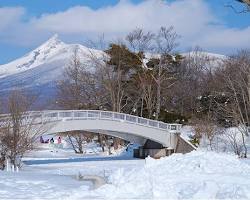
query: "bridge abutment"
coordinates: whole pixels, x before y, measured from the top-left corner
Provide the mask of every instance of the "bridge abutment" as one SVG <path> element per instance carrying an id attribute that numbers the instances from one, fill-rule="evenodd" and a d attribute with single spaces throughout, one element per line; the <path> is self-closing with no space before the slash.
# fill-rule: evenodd
<path id="1" fill-rule="evenodd" d="M 139 147 L 139 149 L 135 149 L 134 152 L 134 157 L 143 159 L 149 156 L 153 158 L 158 159 L 162 157 L 169 156 L 174 153 L 188 153 L 196 149 L 191 143 L 183 139 L 180 135 L 181 134 L 176 134 L 176 142 L 174 146 L 176 146 L 174 148 L 170 147 L 165 147 L 161 144 L 151 140 L 147 140 L 144 146 Z"/>
<path id="2" fill-rule="evenodd" d="M 173 148 L 165 147 L 161 144 L 159 143 L 148 139 L 144 145 L 144 146 L 139 147 L 139 149 L 135 149 L 134 152 L 134 157 L 138 158 L 142 158 L 143 159 L 149 156 L 156 159 L 167 156 L 172 155 L 170 154 L 174 153 L 174 149 Z"/>

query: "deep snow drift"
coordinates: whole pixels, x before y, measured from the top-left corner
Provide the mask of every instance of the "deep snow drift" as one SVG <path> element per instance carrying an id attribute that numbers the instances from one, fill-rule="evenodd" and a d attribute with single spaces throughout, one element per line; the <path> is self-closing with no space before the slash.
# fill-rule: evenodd
<path id="1" fill-rule="evenodd" d="M 111 184 L 105 185 L 96 191 L 92 192 L 93 195 L 104 196 L 108 199 L 113 198 L 122 198 L 161 199 L 240 199 L 250 199 L 250 166 L 233 156 L 224 154 L 219 154 L 211 152 L 205 152 L 197 151 L 185 155 L 177 154 L 157 160 L 148 158 L 145 165 L 142 169 L 138 169 L 129 172 L 124 169 L 120 169 L 109 178 Z"/>
<path id="2" fill-rule="evenodd" d="M 177 154 L 157 160 L 150 158 L 143 160 L 105 161 L 74 163 L 40 165 L 25 167 L 24 170 L 16 174 L 4 172 L 0 172 L 0 191 L 1 199 L 7 199 L 7 197 L 14 197 L 13 195 L 28 199 L 49 199 L 53 198 L 60 199 L 154 199 L 250 199 L 250 162 L 244 162 L 236 157 L 231 155 L 211 152 L 196 151 L 185 155 Z M 101 170 L 111 170 L 106 177 L 109 183 L 95 190 L 92 190 L 90 183 L 74 180 L 72 175 L 76 174 L 79 170 L 83 174 L 96 174 L 100 175 Z"/>

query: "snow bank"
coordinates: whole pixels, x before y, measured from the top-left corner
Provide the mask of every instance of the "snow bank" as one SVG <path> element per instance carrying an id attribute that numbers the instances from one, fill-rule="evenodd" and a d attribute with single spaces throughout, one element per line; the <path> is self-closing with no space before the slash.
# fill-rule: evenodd
<path id="1" fill-rule="evenodd" d="M 234 153 L 234 148 L 233 146 L 234 140 L 236 141 L 239 149 L 243 149 L 242 134 L 240 131 L 241 127 L 232 127 L 223 129 L 218 127 L 217 131 L 212 141 L 211 142 L 211 146 L 209 141 L 206 137 L 201 138 L 199 148 L 210 150 L 212 146 L 213 151 L 230 153 Z M 181 130 L 181 137 L 189 141 L 195 134 L 194 127 L 190 126 L 183 126 Z M 250 137 L 245 137 L 245 141 L 248 154 L 250 151 Z M 250 157 L 250 154 L 247 156 Z"/>
<path id="2" fill-rule="evenodd" d="M 242 160 L 234 156 L 227 154 L 211 152 L 196 151 L 185 155 L 177 154 L 157 160 L 148 157 L 143 165 L 144 160 L 100 161 L 93 161 L 77 163 L 60 163 L 32 166 L 26 166 L 18 173 L 0 172 L 0 199 L 57 199 L 66 200 L 101 199 L 168 199 L 250 199 L 250 159 Z M 94 191 L 90 182 L 76 180 L 75 176 L 78 172 L 84 175 L 98 175 L 107 178 L 108 184 L 102 186 Z"/>
<path id="3" fill-rule="evenodd" d="M 109 179 L 110 184 L 108 184 L 88 194 L 94 197 L 103 197 L 109 199 L 117 199 L 121 198 L 130 199 L 209 199 L 250 199 L 250 166 L 235 157 L 231 155 L 208 152 L 197 151 L 185 155 L 177 154 L 157 160 L 147 157 L 145 166 L 140 169 L 129 171 L 125 169 L 120 169 L 110 176 Z"/>

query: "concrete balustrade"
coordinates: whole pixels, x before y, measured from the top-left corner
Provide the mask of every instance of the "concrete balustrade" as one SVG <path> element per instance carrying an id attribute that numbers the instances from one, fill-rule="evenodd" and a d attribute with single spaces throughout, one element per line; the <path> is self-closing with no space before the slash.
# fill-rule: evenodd
<path id="1" fill-rule="evenodd" d="M 23 116 L 24 120 L 32 122 L 33 124 L 42 125 L 40 124 L 47 125 L 46 134 L 51 134 L 79 130 L 105 134 L 124 139 L 144 146 L 147 140 L 150 140 L 158 143 L 162 145 L 162 148 L 166 148 L 173 149 L 175 152 L 177 146 L 180 135 L 181 124 L 171 123 L 173 124 L 165 123 L 160 121 L 149 119 L 127 114 L 108 111 L 94 110 L 46 110 L 44 111 L 34 111 L 26 112 Z M 149 150 L 147 149 L 145 154 L 154 154 L 158 156 L 163 154 L 168 151 L 163 150 Z M 2 122 L 7 121 L 11 116 L 7 114 L 0 115 L 0 119 Z M 180 149 L 180 145 L 178 145 L 178 149 Z"/>

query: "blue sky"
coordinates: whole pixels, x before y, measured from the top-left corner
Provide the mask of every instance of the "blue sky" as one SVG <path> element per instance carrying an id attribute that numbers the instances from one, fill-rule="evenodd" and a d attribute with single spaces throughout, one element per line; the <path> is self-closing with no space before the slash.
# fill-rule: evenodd
<path id="1" fill-rule="evenodd" d="M 69 43 L 74 42 L 85 43 L 89 39 L 94 40 L 98 38 L 98 35 L 104 34 L 108 39 L 113 40 L 121 38 L 134 28 L 140 27 L 146 30 L 155 31 L 161 26 L 169 26 L 173 25 L 181 36 L 179 51 L 185 51 L 192 47 L 199 45 L 205 50 L 223 54 L 230 54 L 241 48 L 249 48 L 250 42 L 250 13 L 238 14 L 224 5 L 231 2 L 239 10 L 243 8 L 240 4 L 236 3 L 232 0 L 167 0 L 159 3 L 159 0 L 152 0 L 146 1 L 134 0 L 49 0 L 0 0 L 0 64 L 8 62 L 25 54 L 45 41 L 56 32 L 62 40 Z"/>

